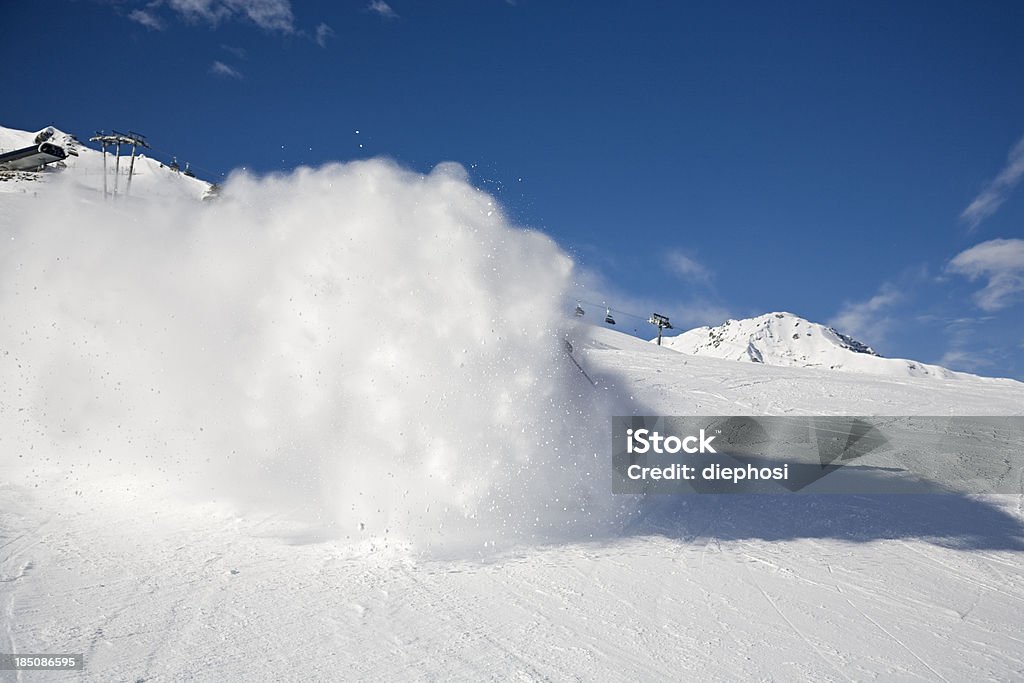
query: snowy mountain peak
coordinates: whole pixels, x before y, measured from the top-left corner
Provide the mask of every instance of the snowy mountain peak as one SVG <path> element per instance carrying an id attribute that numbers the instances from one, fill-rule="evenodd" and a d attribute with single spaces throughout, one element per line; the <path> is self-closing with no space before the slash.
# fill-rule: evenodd
<path id="1" fill-rule="evenodd" d="M 896 376 L 955 378 L 962 375 L 940 367 L 908 360 L 883 358 L 868 345 L 831 327 L 810 321 L 788 312 L 772 312 L 753 318 L 741 320 L 729 320 L 720 326 L 696 328 L 664 342 L 665 346 L 687 354 L 709 356 L 738 361 L 790 367 L 808 367 Z"/>
<path id="2" fill-rule="evenodd" d="M 870 346 L 838 331 L 833 328 L 809 321 L 789 312 L 772 312 L 751 319 L 741 320 L 730 320 L 716 328 L 700 328 L 708 330 L 709 343 L 714 347 L 718 347 L 740 334 L 748 339 L 747 350 L 751 361 L 764 362 L 756 359 L 763 354 L 756 342 L 769 342 L 773 347 L 785 346 L 790 355 L 800 355 L 800 351 L 812 346 L 820 346 L 814 336 L 828 344 L 859 353 L 878 355 Z"/>

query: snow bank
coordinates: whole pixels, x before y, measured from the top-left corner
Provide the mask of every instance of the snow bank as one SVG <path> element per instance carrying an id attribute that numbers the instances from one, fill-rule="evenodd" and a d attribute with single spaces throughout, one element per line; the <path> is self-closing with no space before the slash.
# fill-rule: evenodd
<path id="1" fill-rule="evenodd" d="M 0 215 L 0 467 L 40 482 L 58 473 L 89 496 L 126 478 L 159 491 L 230 500 L 318 519 L 351 540 L 383 536 L 423 548 L 477 548 L 514 541 L 589 536 L 616 522 L 606 464 L 612 396 L 586 382 L 564 353 L 565 297 L 574 264 L 547 236 L 511 225 L 491 197 L 469 186 L 461 166 L 443 163 L 425 177 L 377 159 L 263 178 L 232 175 L 218 201 L 108 201 L 58 181 L 40 198 L 10 197 Z"/>

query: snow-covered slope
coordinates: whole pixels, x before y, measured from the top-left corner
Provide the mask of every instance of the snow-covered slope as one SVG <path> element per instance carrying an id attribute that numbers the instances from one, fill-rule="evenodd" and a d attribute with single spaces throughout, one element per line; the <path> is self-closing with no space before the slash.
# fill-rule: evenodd
<path id="1" fill-rule="evenodd" d="M 663 341 L 664 346 L 686 354 L 713 357 L 736 361 L 791 367 L 808 367 L 900 377 L 934 377 L 946 379 L 974 377 L 965 373 L 956 372 L 937 366 L 910 360 L 880 357 L 867 345 L 830 327 L 808 321 L 791 313 L 774 312 L 753 318 L 741 320 L 730 320 L 717 327 L 699 327 Z"/>
<path id="2" fill-rule="evenodd" d="M 424 176 L 371 160 L 263 179 L 236 174 L 219 202 L 101 202 L 96 194 L 53 187 L 53 201 L 0 196 L 0 504 L 0 653 L 82 653 L 84 670 L 64 674 L 0 671 L 0 681 L 617 680 L 1018 680 L 1024 671 L 1024 536 L 1023 495 L 782 495 L 618 496 L 611 493 L 611 415 L 1012 415 L 1024 412 L 1024 384 L 1008 380 L 886 376 L 688 356 L 622 334 L 566 322 L 562 302 L 572 280 L 569 261 L 548 237 L 516 229 L 450 165 Z M 1018 484 L 1022 450 L 1007 447 L 1000 476 Z"/>
<path id="3" fill-rule="evenodd" d="M 587 349 L 581 352 L 601 364 L 611 366 L 628 379 L 629 392 L 639 403 L 656 407 L 655 414 L 676 415 L 844 415 L 1016 415 L 1024 413 L 1024 383 L 1012 379 L 981 377 L 956 373 L 954 378 L 881 375 L 873 373 L 838 373 L 822 367 L 771 366 L 763 363 L 742 363 L 705 355 L 681 356 L 676 352 L 611 330 L 594 329 Z"/>
<path id="4" fill-rule="evenodd" d="M 201 199 L 209 195 L 211 184 L 173 170 L 160 162 L 142 154 L 137 155 L 129 191 L 128 182 L 130 150 L 123 148 L 119 168 L 115 168 L 115 157 L 108 149 L 107 162 L 108 191 L 113 193 L 116 183 L 119 196 L 157 198 L 188 198 Z M 70 155 L 64 162 L 50 165 L 40 172 L 0 171 L 0 193 L 38 193 L 41 188 L 57 179 L 103 193 L 103 153 L 55 128 L 53 142 L 65 146 L 73 146 L 78 156 Z M 37 133 L 0 126 L 0 152 L 10 151 L 32 145 Z"/>
<path id="5" fill-rule="evenodd" d="M 306 528 L 285 516 L 241 511 L 226 505 L 163 499 L 126 478 L 85 494 L 67 479 L 0 482 L 0 650 L 20 652 L 81 652 L 87 665 L 79 680 L 635 680 L 1012 680 L 1024 671 L 1020 645 L 1024 640 L 1024 539 L 1019 495 L 983 499 L 952 496 L 730 496 L 662 497 L 646 516 L 619 534 L 531 547 L 482 559 L 424 559 L 389 538 L 337 538 L 338 531 Z M 1013 382 L 950 383 L 737 363 L 697 356 L 680 363 L 677 355 L 610 330 L 593 330 L 578 339 L 577 354 L 589 371 L 618 381 L 655 413 L 846 412 L 857 414 L 1019 413 L 1024 405 L 1024 385 Z"/>

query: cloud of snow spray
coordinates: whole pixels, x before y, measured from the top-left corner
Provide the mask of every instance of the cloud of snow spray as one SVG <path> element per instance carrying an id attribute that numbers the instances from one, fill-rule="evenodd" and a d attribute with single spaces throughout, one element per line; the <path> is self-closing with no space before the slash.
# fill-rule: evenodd
<path id="1" fill-rule="evenodd" d="M 623 410 L 609 390 L 591 387 L 564 353 L 565 297 L 574 265 L 547 236 L 511 226 L 491 197 L 471 187 L 459 165 L 443 164 L 424 177 L 378 159 L 264 178 L 235 174 L 215 202 L 102 201 L 100 195 L 56 187 L 43 198 L 17 198 L 0 222 L 0 467 L 64 473 L 76 487 L 124 474 L 192 495 L 231 499 L 270 510 L 302 510 L 352 539 L 386 536 L 426 548 L 585 537 L 608 530 L 626 511 L 610 493 L 608 416 Z"/>

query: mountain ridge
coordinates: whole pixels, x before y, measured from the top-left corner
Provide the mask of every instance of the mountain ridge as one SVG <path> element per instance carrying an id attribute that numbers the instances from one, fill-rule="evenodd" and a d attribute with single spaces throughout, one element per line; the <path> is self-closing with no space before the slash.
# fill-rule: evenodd
<path id="1" fill-rule="evenodd" d="M 931 377 L 945 380 L 977 377 L 971 374 L 953 371 L 943 367 L 908 359 L 883 357 L 869 345 L 831 327 L 809 321 L 790 312 L 776 311 L 751 318 L 739 320 L 731 319 L 716 327 L 703 326 L 663 340 L 664 346 L 688 355 L 701 355 L 736 361 L 788 367 L 806 367 L 898 377 Z"/>

